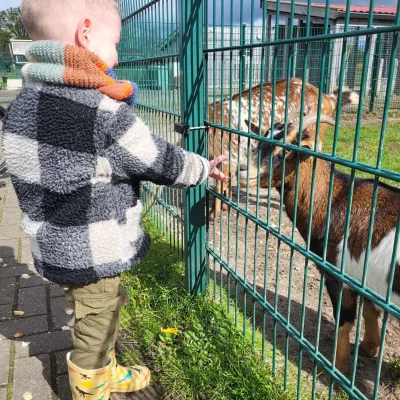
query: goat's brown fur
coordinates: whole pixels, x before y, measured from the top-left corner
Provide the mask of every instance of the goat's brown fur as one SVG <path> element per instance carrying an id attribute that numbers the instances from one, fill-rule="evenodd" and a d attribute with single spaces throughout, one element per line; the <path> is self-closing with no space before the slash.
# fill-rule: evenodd
<path id="1" fill-rule="evenodd" d="M 363 180 L 356 180 L 353 195 L 351 210 L 348 250 L 354 259 L 358 260 L 366 247 L 373 192 L 373 181 Z M 336 264 L 336 248 L 344 234 L 344 225 L 337 223 L 343 220 L 347 210 L 347 201 L 349 194 L 348 177 L 336 171 L 334 178 L 332 211 L 330 216 L 329 243 L 327 258 L 330 263 Z M 383 185 L 379 185 L 378 192 L 372 240 L 371 245 L 373 249 L 390 230 L 395 228 L 397 220 L 397 212 L 400 206 L 400 197 L 399 193 Z M 330 164 L 317 158 L 316 167 L 312 227 L 313 241 L 323 240 L 325 232 L 328 201 L 330 170 Z M 298 183 L 297 226 L 302 236 L 307 238 L 309 209 L 311 197 L 311 181 L 313 164 L 309 162 L 302 162 Z M 285 178 L 285 189 L 284 198 L 287 215 L 292 219 L 294 212 L 295 202 L 294 193 L 296 177 L 295 170 L 286 163 L 286 168 L 292 170 Z M 274 181 L 276 186 L 280 186 L 280 180 L 281 172 L 279 167 L 274 173 Z"/>
<path id="2" fill-rule="evenodd" d="M 297 152 L 286 151 L 286 157 L 284 182 L 281 181 L 282 173 L 282 164 L 274 166 L 271 177 L 272 185 L 278 189 L 284 184 L 284 205 L 289 218 L 293 220 L 295 207 L 297 206 L 296 226 L 304 239 L 308 239 L 311 193 L 313 166 L 312 158 L 301 156 L 298 182 L 298 196 L 295 204 L 296 171 L 295 173 Z M 359 261 L 367 246 L 369 225 L 374 187 L 374 181 L 365 179 L 355 179 L 347 245 L 347 251 L 352 260 Z M 350 191 L 350 177 L 334 169 L 333 190 L 329 229 L 329 240 L 327 250 L 327 261 L 340 268 L 339 251 L 344 237 L 346 216 Z M 316 159 L 313 211 L 310 242 L 311 251 L 323 258 L 323 245 L 327 227 L 327 216 L 331 170 L 331 165 L 324 160 Z M 371 247 L 371 251 L 378 246 L 387 235 L 395 230 L 400 206 L 400 190 L 384 184 L 379 184 L 378 188 Z M 349 288 L 344 287 L 340 313 L 338 346 L 336 364 L 343 371 L 350 356 L 349 334 L 355 320 L 357 307 L 357 293 Z M 379 312 L 369 300 L 365 298 L 365 303 L 363 316 L 366 324 L 365 334 L 359 350 L 367 356 L 374 356 L 378 353 L 380 341 L 378 325 Z M 339 292 L 339 281 L 326 273 L 326 285 L 333 305 L 335 319 Z M 254 165 L 255 159 L 252 163 L 252 172 L 260 175 L 260 187 L 268 187 L 268 168 L 263 164 L 269 157 L 264 153 L 260 172 Z M 308 128 L 303 132 L 301 145 L 313 149 L 315 141 L 315 125 L 313 131 Z M 400 296 L 400 267 L 397 262 L 392 292 Z M 297 132 L 289 128 L 288 142 L 297 143 L 298 137 Z M 276 156 L 283 152 L 282 147 L 276 146 L 269 152 Z M 318 148 L 322 147 L 323 133 L 319 137 Z M 250 180 L 252 187 L 257 182 L 253 175 Z M 387 285 L 389 276 L 382 276 L 381 279 L 385 279 Z"/>

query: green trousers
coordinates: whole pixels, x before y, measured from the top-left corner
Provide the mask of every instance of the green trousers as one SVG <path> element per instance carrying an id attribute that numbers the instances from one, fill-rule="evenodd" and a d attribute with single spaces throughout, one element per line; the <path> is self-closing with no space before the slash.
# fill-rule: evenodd
<path id="1" fill-rule="evenodd" d="M 80 368 L 88 370 L 101 368 L 107 365 L 109 357 L 108 352 L 115 344 L 120 321 L 120 311 L 121 307 L 129 303 L 129 298 L 125 291 L 122 289 L 120 276 L 116 276 L 111 278 L 103 278 L 97 282 L 85 285 L 59 285 L 64 288 L 67 299 L 71 304 L 75 314 L 74 337 L 74 342 L 75 350 L 73 353 L 71 361 Z"/>

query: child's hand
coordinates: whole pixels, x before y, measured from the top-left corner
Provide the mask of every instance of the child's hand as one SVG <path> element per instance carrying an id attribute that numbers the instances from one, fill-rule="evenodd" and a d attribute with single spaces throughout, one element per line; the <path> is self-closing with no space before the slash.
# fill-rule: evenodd
<path id="1" fill-rule="evenodd" d="M 227 160 L 227 157 L 224 155 L 220 155 L 213 159 L 214 160 L 209 161 L 210 165 L 210 172 L 209 176 L 219 181 L 226 182 L 229 180 L 229 177 L 225 176 L 217 167 L 220 163 Z"/>

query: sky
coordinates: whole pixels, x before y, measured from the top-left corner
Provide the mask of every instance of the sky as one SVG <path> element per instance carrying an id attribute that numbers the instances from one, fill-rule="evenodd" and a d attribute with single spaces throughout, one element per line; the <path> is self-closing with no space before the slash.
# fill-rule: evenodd
<path id="1" fill-rule="evenodd" d="M 21 5 L 21 0 L 0 0 L 0 10 L 2 10 L 6 9 L 10 7 L 16 7 Z"/>

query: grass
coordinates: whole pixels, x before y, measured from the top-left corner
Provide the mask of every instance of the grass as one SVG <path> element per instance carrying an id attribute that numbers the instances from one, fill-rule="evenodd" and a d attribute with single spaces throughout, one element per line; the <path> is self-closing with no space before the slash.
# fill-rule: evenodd
<path id="1" fill-rule="evenodd" d="M 10 79 L 16 79 L 17 77 L 17 76 L 16 72 L 10 72 L 0 71 L 0 80 L 2 76 L 3 77 L 8 77 Z"/>
<path id="2" fill-rule="evenodd" d="M 298 366 L 289 359 L 286 385 L 284 389 L 284 356 L 280 350 L 276 348 L 276 361 L 277 367 L 274 376 L 271 369 L 273 348 L 271 343 L 265 341 L 265 359 L 263 360 L 259 351 L 264 340 L 260 330 L 256 328 L 253 335 L 253 330 L 248 328 L 245 336 L 234 324 L 234 302 L 230 302 L 231 313 L 226 313 L 228 301 L 226 292 L 216 284 L 216 292 L 222 295 L 215 300 L 212 294 L 214 285 L 210 284 L 210 289 L 205 295 L 193 296 L 188 295 L 183 286 L 184 278 L 184 265 L 181 257 L 167 243 L 163 235 L 158 232 L 147 216 L 144 220 L 144 225 L 152 238 L 152 246 L 147 256 L 139 266 L 132 270 L 123 274 L 123 284 L 131 299 L 130 304 L 122 309 L 121 324 L 124 334 L 124 343 L 130 343 L 118 357 L 123 364 L 131 365 L 142 361 L 152 369 L 152 384 L 161 385 L 165 393 L 163 399 L 208 400 L 284 400 L 297 398 Z M 312 382 L 310 376 L 302 375 L 301 386 L 301 398 L 308 399 L 312 398 Z M 338 387 L 332 397 L 336 400 L 343 400 L 350 398 Z M 319 387 L 315 399 L 328 399 L 327 389 Z M 243 326 L 245 317 L 240 310 L 237 314 L 237 326 Z M 252 326 L 250 319 L 246 318 L 248 327 Z"/>
<path id="3" fill-rule="evenodd" d="M 165 398 L 171 399 L 244 400 L 261 399 L 265 400 L 272 399 L 282 400 L 296 398 L 296 376 L 291 379 L 285 392 L 282 378 L 274 379 L 269 365 L 261 360 L 260 354 L 253 350 L 250 339 L 242 335 L 220 305 L 215 302 L 210 294 L 195 296 L 188 295 L 183 286 L 184 266 L 182 261 L 149 222 L 145 220 L 146 229 L 150 232 L 153 242 L 151 250 L 145 260 L 135 269 L 123 275 L 124 285 L 132 301 L 122 312 L 121 325 L 128 334 L 128 340 L 137 344 L 135 348 L 121 354 L 122 362 L 129 363 L 136 362 L 138 358 L 145 358 L 153 372 L 153 383 L 160 383 L 166 392 Z"/>
<path id="4" fill-rule="evenodd" d="M 381 125 L 373 126 L 362 126 L 360 130 L 360 137 L 357 158 L 358 162 L 372 166 L 376 166 L 381 130 Z M 388 122 L 383 149 L 381 168 L 388 170 L 400 173 L 400 143 L 398 139 L 398 133 L 400 130 L 400 122 Z M 337 150 L 337 156 L 351 160 L 353 156 L 355 132 L 355 124 L 339 127 Z M 333 129 L 329 128 L 324 141 L 323 149 L 327 154 L 332 154 L 333 142 Z M 356 176 L 364 178 L 374 178 L 374 176 L 360 171 L 356 171 Z M 396 182 L 388 179 L 383 179 L 381 181 L 400 188 L 400 182 Z M 347 173 L 351 172 L 349 168 L 337 165 L 337 169 Z"/>
<path id="5" fill-rule="evenodd" d="M 389 364 L 390 369 L 392 376 L 395 381 L 396 386 L 400 386 L 400 356 L 393 356 Z"/>
<path id="6" fill-rule="evenodd" d="M 16 72 L 7 72 L 3 71 L 2 73 L 0 70 L 0 87 L 4 89 L 8 88 L 7 87 L 7 82 L 5 82 L 3 81 L 3 77 L 7 77 L 9 79 L 16 79 L 17 77 L 17 76 Z"/>

